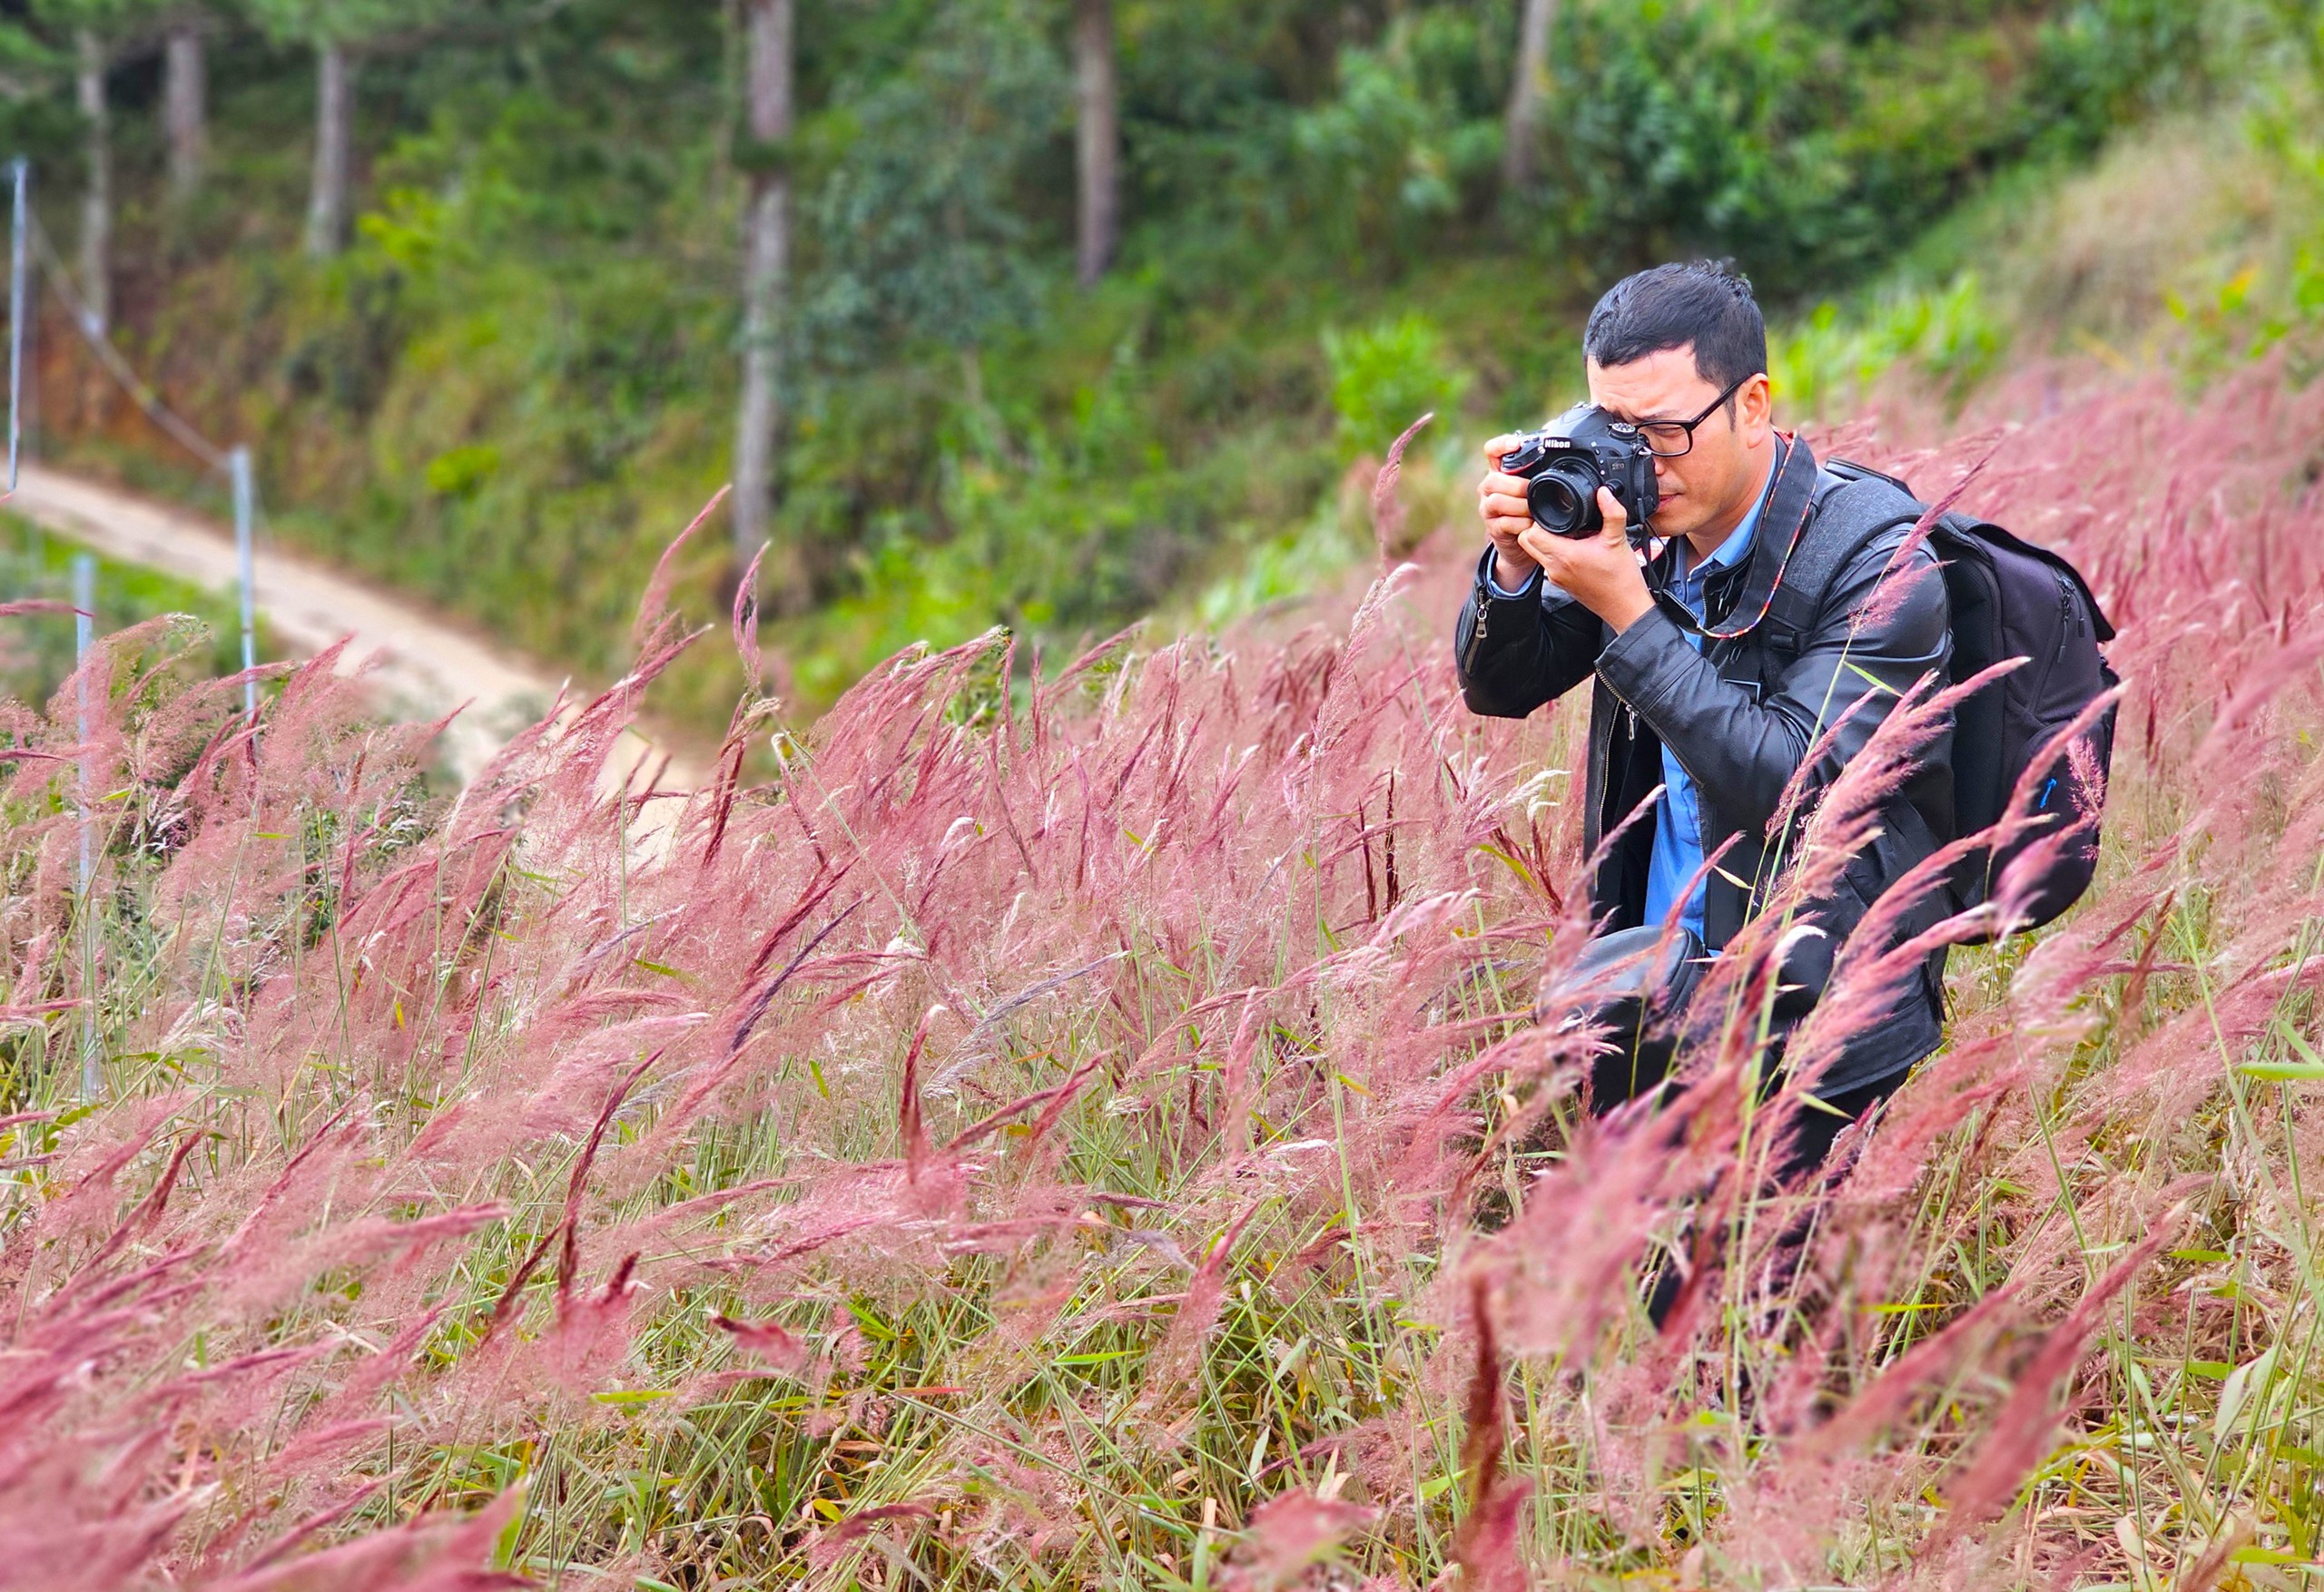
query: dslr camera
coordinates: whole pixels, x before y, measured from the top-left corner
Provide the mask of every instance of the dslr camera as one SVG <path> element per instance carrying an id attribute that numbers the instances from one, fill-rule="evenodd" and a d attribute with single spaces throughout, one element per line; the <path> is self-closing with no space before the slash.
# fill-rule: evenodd
<path id="1" fill-rule="evenodd" d="M 1652 454 L 1635 425 L 1613 418 L 1594 405 L 1584 403 L 1571 408 L 1538 432 L 1521 437 L 1517 447 L 1501 457 L 1501 472 L 1527 479 L 1527 500 L 1532 521 L 1556 536 L 1580 539 L 1597 535 L 1605 521 L 1596 497 L 1600 485 L 1610 488 L 1627 514 L 1630 536 L 1640 539 L 1659 502 Z"/>

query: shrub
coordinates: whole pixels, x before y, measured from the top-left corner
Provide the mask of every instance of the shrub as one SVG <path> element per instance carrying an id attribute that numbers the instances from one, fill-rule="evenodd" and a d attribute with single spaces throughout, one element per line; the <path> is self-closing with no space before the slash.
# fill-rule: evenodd
<path id="1" fill-rule="evenodd" d="M 1964 270 L 1945 288 L 1894 290 L 1851 315 L 1828 300 L 1794 326 L 1773 332 L 1770 340 L 1771 376 L 1783 402 L 1797 416 L 1822 418 L 1835 405 L 1846 408 L 1859 402 L 1882 378 L 1901 367 L 1958 405 L 1994 369 L 2008 345 L 2005 324 L 1986 302 L 1978 273 Z"/>
<path id="2" fill-rule="evenodd" d="M 1349 459 L 1363 454 L 1383 456 L 1394 438 L 1424 413 L 1453 416 L 1471 381 L 1468 374 L 1452 362 L 1438 328 L 1424 316 L 1411 313 L 1348 333 L 1326 328 L 1321 339 L 1331 378 L 1330 399 L 1338 418 L 1341 452 Z"/>

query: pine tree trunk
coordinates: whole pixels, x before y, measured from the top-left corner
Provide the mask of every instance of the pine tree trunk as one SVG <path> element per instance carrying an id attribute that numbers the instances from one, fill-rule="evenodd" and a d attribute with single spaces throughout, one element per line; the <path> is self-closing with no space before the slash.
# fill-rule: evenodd
<path id="1" fill-rule="evenodd" d="M 206 113 L 206 64 L 202 34 L 198 23 L 182 22 L 171 27 L 164 47 L 163 120 L 167 144 L 169 185 L 172 201 L 182 204 L 199 186 L 207 152 Z"/>
<path id="2" fill-rule="evenodd" d="M 783 145 L 793 128 L 793 0 L 748 0 L 746 119 L 753 152 L 743 221 L 743 367 L 734 467 L 733 521 L 734 565 L 738 579 L 767 538 L 776 492 L 776 462 L 782 426 L 778 392 L 790 225 L 789 158 Z M 777 611 L 795 612 L 806 604 L 803 569 L 795 546 L 770 547 L 761 569 L 762 599 Z"/>
<path id="3" fill-rule="evenodd" d="M 1120 148 L 1115 34 L 1110 0 L 1076 0 L 1074 54 L 1078 109 L 1077 146 L 1078 182 L 1078 280 L 1084 287 L 1096 283 L 1112 265 L 1118 247 L 1120 219 Z"/>
<path id="4" fill-rule="evenodd" d="M 113 214 L 109 112 L 105 78 L 107 64 L 103 49 L 94 30 L 83 29 L 76 34 L 76 96 L 86 139 L 86 169 L 81 211 L 79 275 L 91 330 L 102 334 L 109 329 L 111 303 L 110 246 Z"/>
<path id="5" fill-rule="evenodd" d="M 1524 0 L 1518 54 L 1505 118 L 1502 186 L 1504 195 L 1519 196 L 1533 185 L 1538 176 L 1538 158 L 1547 97 L 1549 44 L 1556 18 L 1557 0 Z"/>
<path id="6" fill-rule="evenodd" d="M 309 257 L 320 260 L 334 257 L 344 245 L 348 217 L 353 95 L 351 63 L 343 45 L 333 40 L 317 44 L 317 113 L 310 206 L 306 223 L 305 246 Z"/>

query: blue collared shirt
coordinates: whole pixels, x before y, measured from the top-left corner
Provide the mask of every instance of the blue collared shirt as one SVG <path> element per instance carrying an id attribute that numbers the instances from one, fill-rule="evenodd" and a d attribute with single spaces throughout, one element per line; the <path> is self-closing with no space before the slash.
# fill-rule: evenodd
<path id="1" fill-rule="evenodd" d="M 1644 920 L 1649 927 L 1663 922 L 1679 899 L 1692 885 L 1679 913 L 1679 922 L 1699 938 L 1704 933 L 1706 881 L 1696 878 L 1704 860 L 1699 808 L 1696 784 L 1666 744 L 1661 749 L 1665 790 L 1658 803 L 1649 870 Z M 1678 575 L 1669 589 L 1700 623 L 1705 617 L 1705 586 L 1713 571 L 1735 567 L 1748 557 L 1768 492 L 1764 492 L 1728 537 L 1709 555 Z M 1699 652 L 1702 638 L 1689 631 L 1687 638 Z"/>
<path id="2" fill-rule="evenodd" d="M 1644 921 L 1650 926 L 1662 923 L 1683 891 L 1694 881 L 1679 913 L 1679 922 L 1699 938 L 1704 935 L 1706 881 L 1694 879 L 1704 862 L 1699 807 L 1695 783 L 1666 744 L 1661 749 L 1665 789 L 1656 806 L 1656 823 L 1650 854 Z M 1709 556 L 1678 576 L 1669 590 L 1700 623 L 1706 619 L 1705 587 L 1713 571 L 1738 566 L 1749 555 L 1758 524 L 1777 474 L 1772 468 L 1760 496 L 1730 536 Z M 1522 596 L 1526 589 L 1537 589 L 1545 597 L 1564 595 L 1537 571 L 1523 589 L 1504 590 L 1493 575 L 1492 550 L 1488 547 L 1482 568 L 1490 595 L 1502 600 Z M 1687 639 L 1699 652 L 1702 638 L 1690 632 Z"/>

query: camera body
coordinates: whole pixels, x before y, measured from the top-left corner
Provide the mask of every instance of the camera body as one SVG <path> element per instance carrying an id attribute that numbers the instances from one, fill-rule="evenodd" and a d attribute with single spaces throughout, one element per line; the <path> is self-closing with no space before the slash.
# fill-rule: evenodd
<path id="1" fill-rule="evenodd" d="M 1534 523 L 1555 535 L 1580 539 L 1598 534 L 1605 520 L 1596 498 L 1600 485 L 1610 488 L 1627 512 L 1630 535 L 1640 537 L 1659 503 L 1653 456 L 1635 426 L 1614 418 L 1594 405 L 1583 403 L 1570 409 L 1538 432 L 1527 435 L 1500 460 L 1502 473 L 1527 479 L 1527 502 Z"/>

